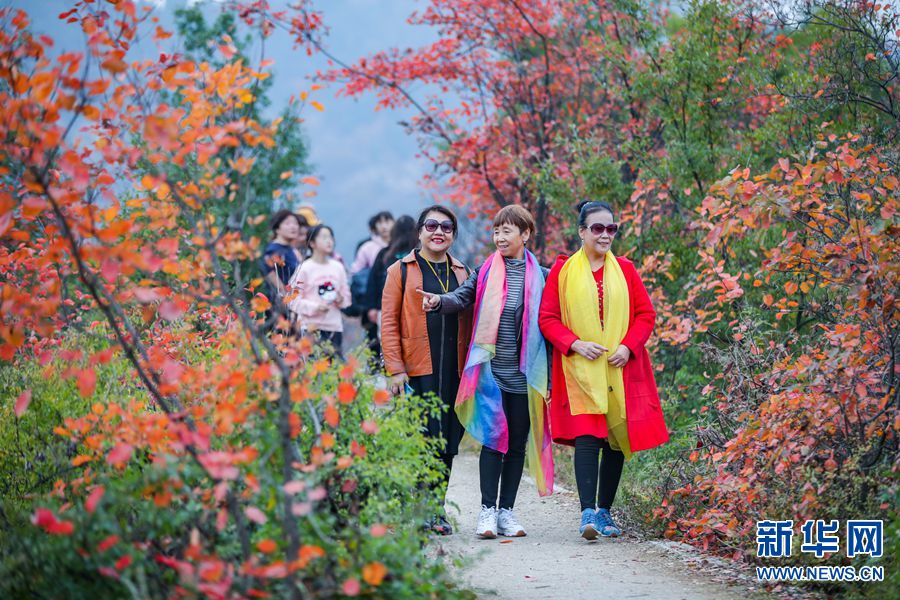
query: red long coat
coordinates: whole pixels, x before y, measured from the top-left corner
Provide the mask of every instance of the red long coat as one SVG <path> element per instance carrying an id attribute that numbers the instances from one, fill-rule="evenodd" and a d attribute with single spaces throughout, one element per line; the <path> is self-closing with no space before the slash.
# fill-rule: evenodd
<path id="1" fill-rule="evenodd" d="M 617 257 L 628 287 L 630 301 L 628 330 L 622 342 L 632 352 L 623 372 L 625 393 L 627 429 L 632 452 L 649 449 L 667 442 L 669 438 L 648 352 L 645 345 L 653 330 L 656 314 L 648 294 L 635 267 L 628 259 Z M 559 273 L 568 257 L 560 256 L 556 261 L 546 281 L 539 316 L 539 325 L 546 339 L 553 346 L 550 424 L 553 441 L 573 446 L 576 436 L 590 435 L 605 439 L 608 435 L 605 416 L 587 414 L 572 416 L 570 409 L 561 356 L 570 354 L 572 344 L 580 338 L 563 324 L 561 317 L 559 283 Z M 609 348 L 611 354 L 616 348 Z"/>

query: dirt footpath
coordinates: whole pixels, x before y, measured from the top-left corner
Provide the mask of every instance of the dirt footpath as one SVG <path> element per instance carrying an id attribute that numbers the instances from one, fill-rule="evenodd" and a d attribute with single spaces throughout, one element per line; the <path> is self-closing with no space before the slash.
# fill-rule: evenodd
<path id="1" fill-rule="evenodd" d="M 539 499 L 533 482 L 527 477 L 522 481 L 515 512 L 528 533 L 527 537 L 480 540 L 473 535 L 480 504 L 477 455 L 463 454 L 455 460 L 448 496 L 448 512 L 455 528 L 454 535 L 437 540 L 439 550 L 468 561 L 468 566 L 458 570 L 459 577 L 478 593 L 479 598 L 503 598 L 518 600 L 534 598 L 573 600 L 595 598 L 699 599 L 722 600 L 757 596 L 759 592 L 743 586 L 728 585 L 724 577 L 711 576 L 711 570 L 686 560 L 657 542 L 641 540 L 631 535 L 588 542 L 577 536 L 580 512 L 576 494 L 566 491 Z"/>

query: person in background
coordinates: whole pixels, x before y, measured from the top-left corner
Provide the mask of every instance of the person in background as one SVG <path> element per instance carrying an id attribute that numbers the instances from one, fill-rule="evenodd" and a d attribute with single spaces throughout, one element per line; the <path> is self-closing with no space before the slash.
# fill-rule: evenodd
<path id="1" fill-rule="evenodd" d="M 350 269 L 351 276 L 352 308 L 347 314 L 351 316 L 361 316 L 360 322 L 366 333 L 367 345 L 373 356 L 378 356 L 380 352 L 377 320 L 370 319 L 366 306 L 366 299 L 369 293 L 367 287 L 371 270 L 380 251 L 389 245 L 394 222 L 394 216 L 389 211 L 381 211 L 372 216 L 368 223 L 371 238 L 358 244 L 356 255 Z"/>
<path id="2" fill-rule="evenodd" d="M 265 283 L 265 292 L 274 310 L 280 310 L 284 311 L 283 300 L 287 292 L 287 286 L 302 261 L 302 256 L 295 246 L 303 231 L 306 220 L 287 209 L 282 209 L 273 214 L 270 221 L 272 234 L 272 239 L 265 248 L 259 262 L 260 267 Z M 267 316 L 267 321 L 271 316 L 271 310 Z"/>
<path id="3" fill-rule="evenodd" d="M 300 233 L 294 243 L 294 247 L 302 258 L 301 261 L 306 259 L 308 256 L 307 237 L 310 224 L 302 214 L 296 214 L 300 227 Z"/>
<path id="4" fill-rule="evenodd" d="M 448 208 L 436 205 L 423 210 L 416 225 L 420 246 L 389 267 L 382 297 L 382 337 L 385 372 L 390 376 L 391 392 L 400 394 L 408 384 L 416 395 L 422 397 L 433 394 L 440 399 L 442 406 L 440 415 L 427 415 L 426 436 L 443 440 L 438 454 L 445 467 L 443 474 L 445 478 L 438 493 L 438 498 L 443 506 L 453 460 L 464 432 L 463 427 L 453 409 L 471 332 L 471 310 L 451 315 L 424 311 L 420 292 L 446 293 L 454 290 L 468 278 L 469 271 L 464 264 L 448 254 L 457 234 L 457 218 Z M 445 536 L 453 531 L 442 510 L 427 526 L 435 532 Z"/>
<path id="5" fill-rule="evenodd" d="M 321 221 L 313 206 L 308 204 L 295 207 L 295 212 L 300 216 L 306 219 L 310 226 L 319 225 Z"/>
<path id="6" fill-rule="evenodd" d="M 318 341 L 326 346 L 326 353 L 332 357 L 342 358 L 343 321 L 340 309 L 350 305 L 350 292 L 345 269 L 342 263 L 332 258 L 335 242 L 333 231 L 329 226 L 320 224 L 313 227 L 309 230 L 307 243 L 311 253 L 310 258 L 303 262 L 293 276 L 290 285 L 296 292 L 296 296 L 291 300 L 290 308 L 300 316 L 303 333 L 313 335 Z"/>
<path id="7" fill-rule="evenodd" d="M 370 218 L 368 224 L 370 232 L 370 238 L 359 244 L 354 260 L 350 268 L 351 276 L 365 269 L 370 269 L 374 263 L 377 254 L 383 249 L 389 245 L 391 238 L 391 233 L 394 223 L 394 216 L 388 211 L 381 211 Z"/>
<path id="8" fill-rule="evenodd" d="M 380 316 L 382 305 L 382 297 L 387 276 L 387 268 L 411 252 L 417 247 L 419 240 L 415 221 L 411 216 L 403 215 L 397 219 L 391 232 L 391 241 L 389 245 L 378 253 L 370 271 L 366 289 L 366 298 L 364 305 L 368 321 L 380 324 Z"/>
<path id="9" fill-rule="evenodd" d="M 619 230 L 610 205 L 594 201 L 580 204 L 578 221 L 582 247 L 570 257 L 559 256 L 548 276 L 540 309 L 539 324 L 546 339 L 553 347 L 550 413 L 553 442 L 574 446 L 574 470 L 582 512 L 579 532 L 584 539 L 619 536 L 622 532 L 610 513 L 626 459 L 634 452 L 650 449 L 667 442 L 669 438 L 646 344 L 654 327 L 656 313 L 638 272 L 631 260 L 613 255 L 612 244 Z"/>

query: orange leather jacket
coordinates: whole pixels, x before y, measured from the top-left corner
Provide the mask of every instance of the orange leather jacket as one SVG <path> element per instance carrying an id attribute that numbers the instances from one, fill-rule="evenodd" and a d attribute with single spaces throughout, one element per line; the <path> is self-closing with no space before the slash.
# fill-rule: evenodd
<path id="1" fill-rule="evenodd" d="M 422 296 L 415 291 L 423 286 L 423 278 L 414 251 L 389 267 L 382 298 L 382 350 L 385 368 L 389 376 L 404 373 L 412 377 L 432 374 L 432 364 L 425 312 L 422 306 Z M 460 374 L 464 367 L 471 334 L 472 311 L 470 309 L 458 314 L 458 334 L 457 338 L 458 368 Z M 465 281 L 469 272 L 463 263 L 450 256 L 451 269 L 460 285 Z M 401 263 L 406 265 L 406 282 L 403 288 Z"/>

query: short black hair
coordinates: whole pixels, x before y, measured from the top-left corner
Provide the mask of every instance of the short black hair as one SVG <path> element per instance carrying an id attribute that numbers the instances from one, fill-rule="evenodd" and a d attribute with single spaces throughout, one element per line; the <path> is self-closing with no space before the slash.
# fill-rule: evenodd
<path id="1" fill-rule="evenodd" d="M 376 229 L 378 223 L 384 220 L 394 220 L 392 213 L 388 211 L 380 211 L 371 217 L 368 222 L 369 229 L 374 233 Z"/>
<path id="2" fill-rule="evenodd" d="M 290 217 L 294 217 L 300 227 L 308 226 L 308 222 L 302 216 L 298 215 L 287 209 L 281 209 L 273 214 L 270 219 L 271 229 L 274 238 L 277 231 L 283 222 Z"/>
<path id="3" fill-rule="evenodd" d="M 456 215 L 448 208 L 440 205 L 433 205 L 426 208 L 420 213 L 417 223 L 416 231 L 420 234 L 424 224 L 428 213 L 433 212 L 439 212 L 448 217 L 448 219 L 452 222 L 454 235 L 458 229 L 458 223 Z"/>
<path id="4" fill-rule="evenodd" d="M 604 211 L 609 212 L 615 221 L 615 215 L 613 209 L 608 203 L 600 201 L 593 201 L 585 200 L 578 204 L 577 209 L 579 214 L 578 225 L 582 228 L 586 227 L 587 218 L 592 214 Z"/>

